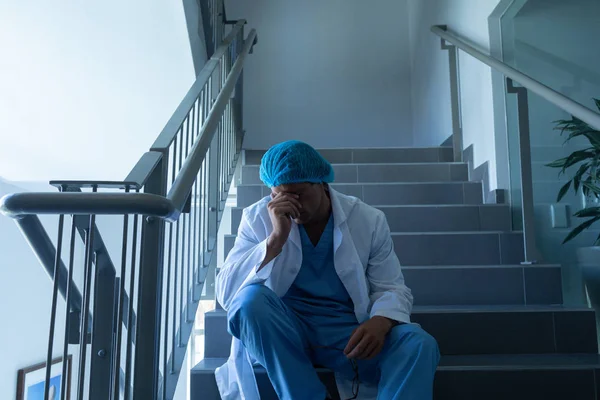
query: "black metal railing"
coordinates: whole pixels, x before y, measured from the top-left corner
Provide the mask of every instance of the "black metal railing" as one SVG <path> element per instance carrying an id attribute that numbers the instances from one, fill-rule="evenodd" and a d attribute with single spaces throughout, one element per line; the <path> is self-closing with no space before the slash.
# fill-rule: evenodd
<path id="1" fill-rule="evenodd" d="M 75 359 L 73 389 L 75 399 L 107 400 L 132 399 L 136 400 L 173 399 L 205 280 L 215 264 L 217 232 L 243 139 L 242 118 L 242 73 L 245 60 L 256 41 L 256 32 L 252 31 L 244 38 L 244 21 L 238 21 L 213 54 L 151 148 L 139 161 L 123 182 L 94 182 L 54 181 L 59 193 L 19 193 L 6 196 L 0 203 L 0 210 L 15 220 L 53 281 L 47 360 L 49 366 L 58 351 L 66 359 L 71 356 Z M 38 215 L 54 215 L 58 217 L 58 230 L 55 241 L 51 240 Z M 60 294 L 65 300 L 65 334 L 62 342 L 56 337 Z M 66 399 L 68 374 L 64 373 L 59 399 Z M 49 396 L 51 368 L 47 368 L 45 399 Z"/>

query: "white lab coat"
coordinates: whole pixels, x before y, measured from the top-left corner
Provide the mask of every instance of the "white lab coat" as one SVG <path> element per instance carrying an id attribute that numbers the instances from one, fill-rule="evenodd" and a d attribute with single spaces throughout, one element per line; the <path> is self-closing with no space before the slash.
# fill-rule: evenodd
<path id="1" fill-rule="evenodd" d="M 330 188 L 334 226 L 334 263 L 336 271 L 354 303 L 357 320 L 361 323 L 374 316 L 382 316 L 409 324 L 413 300 L 411 291 L 406 287 L 398 258 L 395 253 L 389 227 L 383 212 L 364 203 L 355 197 L 346 196 Z M 272 261 L 257 272 L 265 257 L 267 239 L 273 229 L 267 207 L 270 197 L 265 198 L 244 210 L 236 241 L 216 279 L 216 297 L 226 311 L 236 295 L 245 286 L 259 283 L 267 286 L 279 296 L 284 296 L 296 278 L 302 263 L 302 247 L 298 226 L 294 223 L 289 237 L 280 254 Z M 217 384 L 223 400 L 260 400 L 252 366 L 254 362 L 238 339 L 233 338 L 229 360 L 215 372 Z M 374 398 L 377 389 L 361 383 L 360 400 Z M 336 378 L 341 395 L 348 394 L 351 382 Z"/>

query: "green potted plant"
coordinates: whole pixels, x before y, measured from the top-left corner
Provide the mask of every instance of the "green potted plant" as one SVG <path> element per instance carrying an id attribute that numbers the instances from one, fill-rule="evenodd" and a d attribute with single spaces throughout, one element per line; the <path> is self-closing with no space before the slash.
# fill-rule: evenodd
<path id="1" fill-rule="evenodd" d="M 578 167 L 572 178 L 559 190 L 557 201 L 560 201 L 571 188 L 577 193 L 581 190 L 585 198 L 585 207 L 574 214 L 574 216 L 584 220 L 568 233 L 562 244 L 569 242 L 583 232 L 591 227 L 600 220 L 600 131 L 593 128 L 588 124 L 573 116 L 568 120 L 561 120 L 555 121 L 557 130 L 561 131 L 561 135 L 568 134 L 565 143 L 579 137 L 584 137 L 590 145 L 586 148 L 575 151 L 568 156 L 548 164 L 549 167 L 560 168 L 560 174 L 564 174 L 569 169 Z M 589 246 L 582 247 L 577 250 L 577 259 L 582 271 L 588 297 L 591 304 L 596 310 L 600 312 L 600 234 Z M 594 99 L 596 106 L 600 112 L 600 99 Z"/>

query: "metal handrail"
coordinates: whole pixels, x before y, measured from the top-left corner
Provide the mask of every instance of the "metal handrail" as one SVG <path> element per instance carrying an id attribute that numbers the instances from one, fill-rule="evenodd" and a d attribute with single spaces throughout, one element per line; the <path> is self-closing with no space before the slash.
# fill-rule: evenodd
<path id="1" fill-rule="evenodd" d="M 487 65 L 497 70 L 515 82 L 544 98 L 553 104 L 585 122 L 595 129 L 600 129 L 600 113 L 596 112 L 582 104 L 577 102 L 557 91 L 527 75 L 511 67 L 505 63 L 487 55 L 456 35 L 450 32 L 442 26 L 432 26 L 431 31 L 438 36 Z"/>
<path id="2" fill-rule="evenodd" d="M 0 200 L 0 212 L 11 218 L 19 218 L 27 215 L 52 214 L 81 214 L 114 215 L 137 214 L 157 217 L 172 221 L 176 221 L 184 208 L 192 185 L 204 159 L 228 100 L 234 91 L 235 85 L 243 68 L 245 58 L 256 41 L 256 30 L 251 30 L 242 49 L 201 131 L 200 138 L 195 144 L 167 197 L 144 193 L 45 193 L 31 192 L 10 194 Z M 152 150 L 168 148 L 184 119 L 182 109 L 187 114 L 199 92 L 207 81 L 218 62 L 213 60 L 205 67 L 207 72 L 199 75 L 207 78 L 199 85 L 194 84 L 161 134 Z M 233 37 L 218 49 L 221 55 L 225 52 Z M 245 22 L 240 20 L 232 33 L 237 34 Z"/>
<path id="3" fill-rule="evenodd" d="M 173 204 L 169 199 L 158 195 L 137 193 L 49 193 L 26 192 L 7 195 L 0 202 L 0 212 L 11 218 L 18 218 L 28 215 L 51 215 L 62 214 L 85 215 L 91 214 L 102 215 L 115 215 L 138 214 L 165 218 L 176 213 Z"/>

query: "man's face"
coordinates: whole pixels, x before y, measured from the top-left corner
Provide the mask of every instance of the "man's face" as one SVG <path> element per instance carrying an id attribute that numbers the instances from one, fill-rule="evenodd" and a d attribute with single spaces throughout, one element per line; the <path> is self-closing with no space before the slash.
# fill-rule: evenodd
<path id="1" fill-rule="evenodd" d="M 303 183 L 295 184 L 283 185 L 272 188 L 272 194 L 275 195 L 282 193 L 294 194 L 298 196 L 298 200 L 302 206 L 299 217 L 294 220 L 297 224 L 306 224 L 311 222 L 315 222 L 315 218 L 318 217 L 321 205 L 326 195 L 323 184 Z"/>

